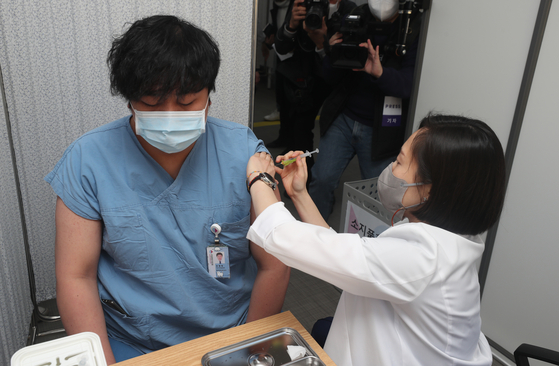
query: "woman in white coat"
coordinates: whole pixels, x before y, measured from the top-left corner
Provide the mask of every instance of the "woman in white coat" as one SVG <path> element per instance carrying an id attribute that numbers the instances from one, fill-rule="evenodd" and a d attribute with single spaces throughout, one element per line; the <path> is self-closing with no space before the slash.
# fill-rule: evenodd
<path id="1" fill-rule="evenodd" d="M 458 116 L 428 115 L 422 122 L 419 129 L 404 144 L 396 161 L 387 167 L 379 177 L 378 188 L 381 203 L 397 215 L 402 214 L 404 219 L 375 238 L 362 238 L 355 234 L 338 234 L 323 220 L 306 189 L 306 168 L 304 159 L 298 158 L 295 163 L 279 170 L 267 153 L 258 153 L 251 158 L 247 167 L 247 182 L 257 217 L 248 234 L 248 238 L 288 265 L 329 282 L 343 290 L 324 348 L 338 366 L 399 365 L 491 365 L 492 356 L 485 336 L 481 333 L 480 298 L 477 268 L 485 246 L 479 235 L 496 223 L 503 205 L 505 184 L 505 167 L 502 146 L 493 131 L 483 122 Z M 283 183 L 303 222 L 297 221 L 276 198 L 265 175 L 280 172 Z M 302 152 L 292 152 L 277 158 L 277 162 L 297 156 Z"/>

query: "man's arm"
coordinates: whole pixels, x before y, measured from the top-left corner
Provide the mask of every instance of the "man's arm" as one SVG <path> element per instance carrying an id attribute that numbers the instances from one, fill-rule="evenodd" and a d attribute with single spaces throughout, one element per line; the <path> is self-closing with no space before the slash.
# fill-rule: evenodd
<path id="1" fill-rule="evenodd" d="M 296 43 L 296 35 L 302 18 L 303 21 L 306 14 L 306 8 L 305 8 L 299 4 L 304 0 L 294 0 L 288 8 L 285 20 L 283 24 L 278 24 L 278 28 L 276 33 L 275 46 L 278 54 L 284 55 L 294 51 Z"/>
<path id="2" fill-rule="evenodd" d="M 252 292 L 247 318 L 247 322 L 256 320 L 279 313 L 281 311 L 289 282 L 290 272 L 290 268 L 285 265 L 262 248 L 250 241 L 250 249 L 258 267 L 258 271 Z M 256 217 L 252 205 L 251 208 L 251 225 Z M 279 189 L 275 193 L 277 199 L 279 199 Z"/>
<path id="3" fill-rule="evenodd" d="M 86 331 L 97 333 L 101 339 L 104 353 L 108 364 L 116 363 L 109 343 L 104 316 L 97 285 L 97 268 L 101 249 L 102 233 L 102 221 L 90 220 L 78 216 L 67 207 L 58 196 L 56 206 L 56 232 L 55 251 L 56 287 L 57 303 L 63 324 L 68 335 Z"/>

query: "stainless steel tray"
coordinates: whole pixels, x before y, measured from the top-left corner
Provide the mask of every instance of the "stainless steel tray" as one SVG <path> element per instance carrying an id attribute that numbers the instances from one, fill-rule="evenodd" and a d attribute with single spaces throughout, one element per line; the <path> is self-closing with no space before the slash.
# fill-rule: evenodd
<path id="1" fill-rule="evenodd" d="M 317 355 L 299 333 L 295 330 L 291 328 L 283 328 L 225 347 L 206 353 L 202 358 L 202 366 L 284 366 L 320 366 L 324 365 Z M 304 358 L 294 362 L 302 361 L 307 363 L 293 363 L 287 351 L 287 345 L 300 346 L 306 348 L 306 354 Z M 309 356 L 314 356 L 313 359 L 305 360 Z M 315 363 L 317 359 L 320 363 Z"/>
<path id="2" fill-rule="evenodd" d="M 327 366 L 317 357 L 312 356 L 308 356 L 294 361 L 285 365 L 286 366 Z"/>

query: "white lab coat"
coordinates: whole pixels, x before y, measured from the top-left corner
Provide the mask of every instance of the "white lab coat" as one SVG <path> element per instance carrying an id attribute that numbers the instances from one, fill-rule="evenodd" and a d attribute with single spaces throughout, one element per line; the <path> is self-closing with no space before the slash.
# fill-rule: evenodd
<path id="1" fill-rule="evenodd" d="M 419 223 L 404 223 L 388 229 L 377 238 L 362 238 L 355 234 L 339 234 L 332 230 L 296 221 L 282 203 L 276 203 L 265 210 L 252 225 L 247 237 L 286 264 L 333 284 L 343 290 L 324 349 L 338 366 L 402 365 L 457 366 L 490 366 L 493 359 L 486 337 L 481 333 L 480 304 L 477 264 L 483 252 L 484 245 L 479 236 L 467 238 L 430 225 Z"/>

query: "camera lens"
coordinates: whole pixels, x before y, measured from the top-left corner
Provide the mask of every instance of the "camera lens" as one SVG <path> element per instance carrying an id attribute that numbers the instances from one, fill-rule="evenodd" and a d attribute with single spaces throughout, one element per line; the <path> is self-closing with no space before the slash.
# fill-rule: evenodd
<path id="1" fill-rule="evenodd" d="M 308 29 L 317 29 L 321 28 L 322 23 L 322 19 L 320 15 L 321 14 L 310 13 L 306 15 L 305 22 L 305 23 Z"/>

